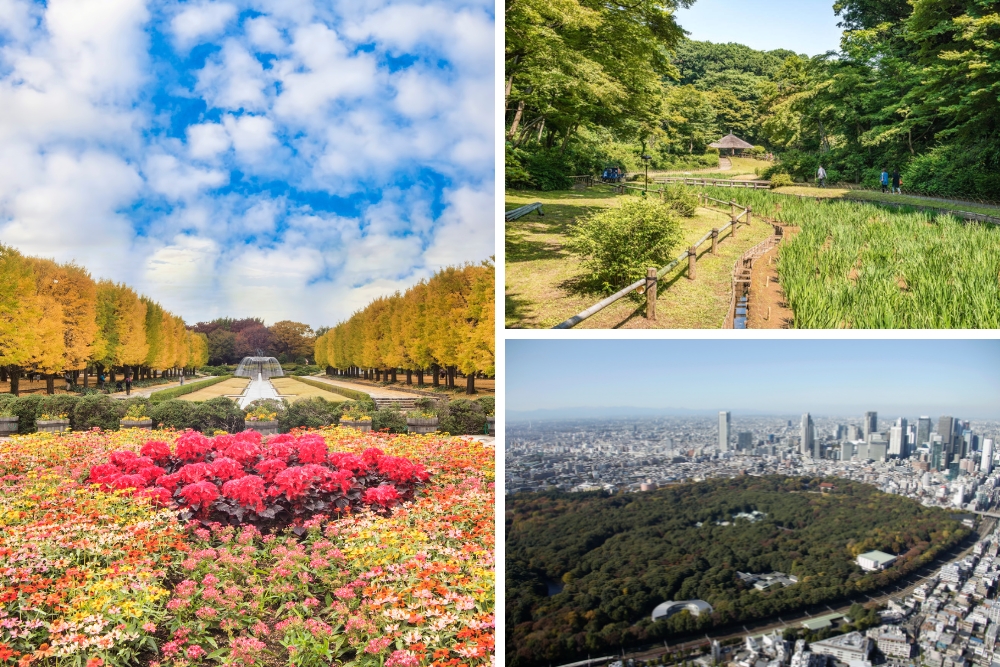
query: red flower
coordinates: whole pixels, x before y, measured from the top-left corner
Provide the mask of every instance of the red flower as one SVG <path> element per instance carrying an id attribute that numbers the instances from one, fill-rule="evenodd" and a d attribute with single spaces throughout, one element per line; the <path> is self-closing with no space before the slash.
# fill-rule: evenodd
<path id="1" fill-rule="evenodd" d="M 351 471 L 347 470 L 341 470 L 327 474 L 326 481 L 322 484 L 321 488 L 326 491 L 332 491 L 339 486 L 343 493 L 347 493 L 353 484 L 354 477 Z"/>
<path id="2" fill-rule="evenodd" d="M 286 469 L 287 465 L 285 462 L 279 459 L 269 459 L 261 462 L 256 465 L 257 472 L 264 477 L 267 482 L 273 481 L 276 474 Z"/>
<path id="3" fill-rule="evenodd" d="M 345 453 L 331 453 L 328 457 L 329 463 L 341 469 L 349 470 L 355 473 L 365 472 L 368 467 L 365 461 L 353 454 Z"/>
<path id="4" fill-rule="evenodd" d="M 196 431 L 187 431 L 176 440 L 177 445 L 176 452 L 177 457 L 185 461 L 192 462 L 202 461 L 204 457 L 212 448 L 212 441 Z"/>
<path id="5" fill-rule="evenodd" d="M 384 457 L 384 452 L 376 448 L 370 448 L 365 450 L 362 454 L 363 459 L 369 467 L 374 466 L 383 455 Z"/>
<path id="6" fill-rule="evenodd" d="M 210 466 L 212 471 L 215 476 L 222 480 L 228 480 L 237 479 L 245 475 L 243 468 L 236 460 L 225 457 L 216 458 Z"/>
<path id="7" fill-rule="evenodd" d="M 304 495 L 310 486 L 312 479 L 312 475 L 302 466 L 295 466 L 282 471 L 275 476 L 274 481 L 280 493 L 284 493 L 288 500 L 293 500 Z"/>
<path id="8" fill-rule="evenodd" d="M 115 451 L 110 453 L 109 460 L 112 464 L 124 469 L 128 464 L 131 461 L 139 457 L 135 452 L 128 450 L 122 450 L 120 451 Z"/>
<path id="9" fill-rule="evenodd" d="M 161 441 L 149 441 L 141 448 L 140 453 L 142 456 L 146 456 L 158 463 L 166 460 L 170 458 L 171 452 L 169 445 Z"/>
<path id="10" fill-rule="evenodd" d="M 397 483 L 404 483 L 416 480 L 425 481 L 429 476 L 421 466 L 415 464 L 407 459 L 399 457 L 383 456 L 378 463 L 378 472 Z"/>
<path id="11" fill-rule="evenodd" d="M 301 463 L 312 464 L 317 464 L 325 462 L 328 451 L 326 443 L 322 436 L 315 434 L 308 434 L 298 438 L 298 458 Z"/>
<path id="12" fill-rule="evenodd" d="M 296 452 L 295 447 L 290 441 L 291 437 L 286 434 L 282 434 L 271 438 L 268 443 L 265 452 L 265 456 L 270 459 L 280 459 L 286 461 Z M 288 436 L 288 440 L 278 440 L 284 436 Z"/>
<path id="13" fill-rule="evenodd" d="M 201 462 L 199 463 L 188 464 L 180 468 L 177 473 L 179 475 L 180 481 L 188 484 L 198 482 L 210 477 L 214 474 L 213 467 L 209 464 Z"/>
<path id="14" fill-rule="evenodd" d="M 265 484 L 263 479 L 254 475 L 249 475 L 223 483 L 222 490 L 223 495 L 238 502 L 243 506 L 254 508 L 258 513 L 264 509 L 263 498 Z"/>
<path id="15" fill-rule="evenodd" d="M 147 483 L 145 479 L 140 475 L 131 475 L 123 474 L 112 478 L 107 478 L 105 481 L 106 484 L 115 489 L 142 489 L 146 487 Z"/>
<path id="16" fill-rule="evenodd" d="M 172 492 L 176 490 L 176 488 L 180 481 L 180 476 L 177 472 L 172 474 L 163 475 L 155 480 L 157 485 L 166 488 Z"/>
<path id="17" fill-rule="evenodd" d="M 248 439 L 241 437 L 226 448 L 224 452 L 225 456 L 235 460 L 245 465 L 258 459 L 261 454 L 261 450 L 258 444 Z"/>
<path id="18" fill-rule="evenodd" d="M 217 487 L 209 481 L 201 481 L 190 485 L 183 488 L 180 492 L 181 497 L 190 505 L 198 504 L 203 505 L 211 502 L 217 499 L 219 495 Z"/>
<path id="19" fill-rule="evenodd" d="M 97 465 L 91 468 L 90 475 L 88 481 L 91 483 L 101 483 L 107 478 L 120 475 L 122 471 L 115 465 L 109 463 Z"/>
<path id="20" fill-rule="evenodd" d="M 367 504 L 377 504 L 384 507 L 388 507 L 397 502 L 401 497 L 395 487 L 388 485 L 381 486 L 367 489 L 362 500 Z"/>
<path id="21" fill-rule="evenodd" d="M 164 469 L 154 465 L 152 465 L 140 469 L 137 473 L 138 475 L 142 476 L 145 481 L 147 486 L 166 472 Z"/>

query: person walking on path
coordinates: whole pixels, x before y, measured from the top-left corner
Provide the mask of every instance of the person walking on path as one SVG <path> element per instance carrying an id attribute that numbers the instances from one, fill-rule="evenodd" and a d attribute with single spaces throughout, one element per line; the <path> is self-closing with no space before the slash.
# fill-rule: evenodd
<path id="1" fill-rule="evenodd" d="M 897 167 L 893 172 L 891 178 L 892 188 L 891 193 L 901 194 L 901 175 Z"/>
<path id="2" fill-rule="evenodd" d="M 105 389 L 106 377 L 103 370 L 99 373 L 98 380 L 100 389 L 102 392 L 106 390 Z"/>
<path id="3" fill-rule="evenodd" d="M 880 179 L 881 184 L 882 188 L 882 193 L 885 193 L 889 184 L 889 175 L 886 169 L 883 168 Z"/>
<path id="4" fill-rule="evenodd" d="M 125 391 L 127 396 L 131 395 L 130 394 L 132 383 L 132 377 L 131 373 L 126 374 L 125 381 Z"/>
<path id="5" fill-rule="evenodd" d="M 820 165 L 817 173 L 817 177 L 820 187 L 825 187 L 825 180 L 827 176 L 826 172 L 822 165 Z"/>

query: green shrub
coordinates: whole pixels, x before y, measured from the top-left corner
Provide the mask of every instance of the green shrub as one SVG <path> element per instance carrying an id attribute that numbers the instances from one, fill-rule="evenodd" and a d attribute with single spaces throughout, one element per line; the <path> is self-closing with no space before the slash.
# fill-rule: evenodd
<path id="1" fill-rule="evenodd" d="M 243 432 L 245 425 L 243 411 L 230 399 L 220 395 L 205 402 L 195 403 L 196 407 L 194 416 L 194 420 L 197 424 L 196 428 L 205 433 L 210 434 L 217 430 L 224 430 L 230 433 Z"/>
<path id="2" fill-rule="evenodd" d="M 440 412 L 439 430 L 453 435 L 466 434 L 483 434 L 486 423 L 486 413 L 483 406 L 480 402 L 467 399 L 455 399 L 447 403 Z"/>
<path id="3" fill-rule="evenodd" d="M 136 396 L 123 400 L 115 401 L 120 419 L 124 417 L 132 406 L 139 406 L 145 415 L 150 416 L 151 402 L 148 398 Z"/>
<path id="4" fill-rule="evenodd" d="M 571 230 L 570 249 L 581 256 L 591 281 L 602 290 L 609 293 L 616 291 L 646 275 L 646 268 L 663 266 L 672 259 L 671 254 L 681 240 L 680 222 L 673 208 L 652 198 L 629 198 L 622 199 L 621 207 L 597 211 L 586 217 Z"/>
<path id="5" fill-rule="evenodd" d="M 532 189 L 536 187 L 536 184 L 522 162 L 526 158 L 526 154 L 522 151 L 515 149 L 508 144 L 505 150 L 505 187 L 512 189 Z"/>
<path id="6" fill-rule="evenodd" d="M 672 184 L 664 187 L 662 193 L 660 193 L 660 199 L 670 208 L 685 217 L 693 217 L 698 207 L 698 197 L 693 190 L 683 185 L 677 184 Z"/>
<path id="7" fill-rule="evenodd" d="M 298 427 L 317 428 L 336 423 L 340 415 L 338 404 L 319 397 L 315 397 L 296 401 L 290 404 L 284 412 L 279 414 L 279 422 L 283 433 Z"/>
<path id="8" fill-rule="evenodd" d="M 318 380 L 301 377 L 295 377 L 296 380 L 312 386 L 338 394 L 357 401 L 372 401 L 371 397 L 366 393 L 334 385 Z"/>
<path id="9" fill-rule="evenodd" d="M 120 412 L 115 400 L 104 394 L 97 394 L 80 397 L 75 407 L 72 427 L 76 430 L 87 430 L 97 427 L 103 430 L 117 430 L 119 426 Z"/>
<path id="10" fill-rule="evenodd" d="M 423 412 L 429 413 L 438 414 L 440 408 L 438 399 L 427 397 L 422 397 L 415 400 L 414 404 L 417 409 Z"/>
<path id="11" fill-rule="evenodd" d="M 17 398 L 12 394 L 7 393 L 5 394 L 0 394 L 0 416 L 15 416 L 13 409 L 13 405 Z"/>
<path id="12" fill-rule="evenodd" d="M 479 398 L 475 401 L 478 402 L 487 416 L 493 416 L 495 413 L 495 396 L 484 396 Z"/>
<path id="13" fill-rule="evenodd" d="M 386 408 L 378 409 L 372 416 L 373 421 L 372 426 L 372 431 L 379 431 L 386 430 L 391 433 L 403 433 L 407 432 L 406 417 L 397 406 L 391 406 Z"/>
<path id="14" fill-rule="evenodd" d="M 573 169 L 563 154 L 556 150 L 540 150 L 527 156 L 525 165 L 532 181 L 541 191 L 561 190 L 570 188 L 572 184 L 570 176 Z"/>
<path id="15" fill-rule="evenodd" d="M 214 366 L 210 366 L 206 365 L 199 368 L 198 371 L 205 375 L 218 376 L 231 374 L 235 368 L 226 365 Z"/>
<path id="16" fill-rule="evenodd" d="M 913 159 L 903 170 L 903 188 L 908 191 L 934 196 L 949 197 L 967 197 L 1000 196 L 1000 145 L 983 144 L 970 146 L 948 145 L 939 147 Z"/>
<path id="17" fill-rule="evenodd" d="M 786 173 L 777 173 L 770 177 L 770 186 L 772 189 L 780 187 L 790 186 L 794 184 L 791 176 Z"/>
<path id="18" fill-rule="evenodd" d="M 76 395 L 68 394 L 56 394 L 42 396 L 38 409 L 38 414 L 46 413 L 51 415 L 66 414 L 71 421 L 71 428 L 76 429 L 77 427 L 73 422 L 73 418 L 76 405 L 80 399 Z"/>
<path id="19" fill-rule="evenodd" d="M 150 410 L 150 415 L 156 428 L 170 428 L 181 430 L 188 428 L 196 428 L 194 417 L 195 408 L 197 404 L 179 399 L 172 399 L 153 404 Z"/>

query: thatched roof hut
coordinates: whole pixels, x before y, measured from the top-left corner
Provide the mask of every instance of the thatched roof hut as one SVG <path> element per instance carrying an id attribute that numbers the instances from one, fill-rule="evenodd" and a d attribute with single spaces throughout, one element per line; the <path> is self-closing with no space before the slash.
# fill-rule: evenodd
<path id="1" fill-rule="evenodd" d="M 730 133 L 718 141 L 713 143 L 709 144 L 710 147 L 719 149 L 720 151 L 724 149 L 731 149 L 731 154 L 735 155 L 737 150 L 753 149 L 753 145 L 741 139 Z"/>

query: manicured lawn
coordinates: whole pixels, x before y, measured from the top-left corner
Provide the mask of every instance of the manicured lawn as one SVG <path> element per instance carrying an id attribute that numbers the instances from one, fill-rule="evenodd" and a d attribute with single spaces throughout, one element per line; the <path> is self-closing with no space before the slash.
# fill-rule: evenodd
<path id="1" fill-rule="evenodd" d="M 225 395 L 236 395 L 241 393 L 245 389 L 249 382 L 248 378 L 233 378 L 179 397 L 179 400 L 190 401 L 206 401 L 212 398 Z"/>
<path id="2" fill-rule="evenodd" d="M 272 378 L 271 382 L 278 392 L 282 396 L 291 403 L 303 399 L 318 397 L 331 402 L 340 402 L 348 400 L 345 396 L 310 385 L 300 381 L 292 377 L 282 377 L 280 378 Z"/>
<path id="3" fill-rule="evenodd" d="M 532 213 L 506 225 L 505 257 L 506 261 L 505 321 L 508 328 L 550 328 L 601 300 L 605 296 L 582 288 L 584 274 L 578 258 L 564 248 L 569 230 L 577 219 L 598 208 L 616 206 L 620 198 L 608 187 L 596 187 L 583 191 L 536 192 L 507 191 L 506 203 L 507 210 L 536 201 L 543 201 L 544 217 Z M 717 328 L 724 323 L 731 297 L 731 273 L 738 256 L 771 234 L 772 227 L 756 220 L 751 227 L 740 227 L 735 242 L 727 232 L 721 238 L 718 255 L 710 255 L 710 244 L 703 245 L 699 255 L 695 281 L 687 280 L 687 263 L 683 262 L 660 281 L 657 296 L 657 320 L 646 321 L 644 297 L 625 298 L 580 324 L 577 328 Z M 725 225 L 729 215 L 700 208 L 694 218 L 683 218 L 684 241 L 676 250 L 677 254 L 712 228 Z"/>

